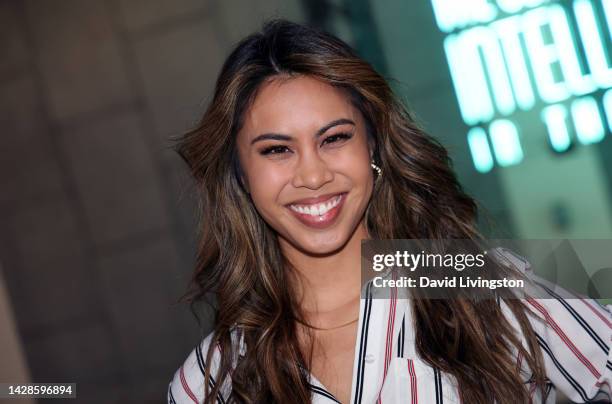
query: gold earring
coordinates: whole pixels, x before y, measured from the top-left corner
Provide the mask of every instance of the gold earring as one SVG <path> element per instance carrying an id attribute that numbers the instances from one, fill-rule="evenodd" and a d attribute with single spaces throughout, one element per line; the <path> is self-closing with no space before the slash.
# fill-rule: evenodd
<path id="1" fill-rule="evenodd" d="M 382 176 L 382 169 L 374 163 L 374 162 L 372 159 L 371 166 L 377 173 L 378 178 L 379 177 Z"/>

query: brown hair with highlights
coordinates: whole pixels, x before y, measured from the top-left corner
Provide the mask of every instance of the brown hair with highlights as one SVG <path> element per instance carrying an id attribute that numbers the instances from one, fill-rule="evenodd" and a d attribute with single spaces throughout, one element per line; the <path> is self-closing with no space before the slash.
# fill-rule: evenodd
<path id="1" fill-rule="evenodd" d="M 214 389 L 206 382 L 206 403 L 213 403 L 224 380 L 231 380 L 232 394 L 231 401 L 241 403 L 310 403 L 312 396 L 307 384 L 308 366 L 297 341 L 296 322 L 302 319 L 290 287 L 288 263 L 280 252 L 276 234 L 259 215 L 240 181 L 240 167 L 235 141 L 245 112 L 263 82 L 276 76 L 307 75 L 346 91 L 354 105 L 363 115 L 375 144 L 374 161 L 385 173 L 376 183 L 365 215 L 369 234 L 376 239 L 478 239 L 476 203 L 463 192 L 454 174 L 447 151 L 433 138 L 420 129 L 384 79 L 345 43 L 332 35 L 306 26 L 281 20 L 267 22 L 262 31 L 243 39 L 225 61 L 217 81 L 213 99 L 197 127 L 180 137 L 175 148 L 187 163 L 197 184 L 201 213 L 197 262 L 190 288 L 183 300 L 196 304 L 211 292 L 216 298 L 214 331 L 206 361 L 208 378 L 213 349 L 220 346 L 221 358 Z M 527 349 L 522 345 L 520 333 L 510 323 L 496 303 L 467 299 L 442 300 L 412 299 L 417 352 L 426 362 L 457 377 L 463 402 L 469 403 L 513 403 L 530 401 L 512 352 L 518 350 L 528 365 L 538 386 L 544 391 L 544 366 L 537 340 L 527 316 L 529 311 L 520 300 L 510 299 L 504 301 L 517 319 L 527 342 Z M 237 361 L 237 347 L 231 336 L 236 329 L 243 334 L 247 353 Z"/>

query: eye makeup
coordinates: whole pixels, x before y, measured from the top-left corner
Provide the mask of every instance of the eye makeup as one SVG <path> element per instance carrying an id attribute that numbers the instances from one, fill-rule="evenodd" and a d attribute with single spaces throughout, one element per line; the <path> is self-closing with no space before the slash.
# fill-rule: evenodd
<path id="1" fill-rule="evenodd" d="M 340 143 L 342 143 L 352 138 L 354 133 L 346 132 L 341 132 L 339 133 L 333 134 L 327 137 L 322 141 L 322 145 Z M 279 154 L 284 154 L 285 150 L 288 150 L 288 147 L 284 145 L 274 145 L 267 147 L 265 147 L 259 151 L 259 154 L 266 156 L 266 155 Z"/>

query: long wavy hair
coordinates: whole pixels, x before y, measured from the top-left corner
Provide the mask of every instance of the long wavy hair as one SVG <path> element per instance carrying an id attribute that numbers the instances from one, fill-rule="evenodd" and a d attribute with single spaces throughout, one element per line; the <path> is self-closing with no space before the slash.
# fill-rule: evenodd
<path id="1" fill-rule="evenodd" d="M 195 305 L 211 294 L 216 297 L 214 330 L 207 357 L 206 379 L 210 376 L 213 350 L 220 348 L 221 356 L 214 389 L 206 383 L 206 404 L 213 403 L 222 384 L 231 382 L 231 399 L 240 403 L 311 403 L 307 371 L 309 364 L 300 350 L 296 324 L 302 317 L 290 289 L 289 262 L 282 255 L 275 232 L 259 215 L 242 183 L 235 138 L 241 127 L 244 114 L 262 83 L 277 76 L 308 75 L 345 91 L 354 106 L 364 115 L 369 135 L 375 139 L 374 159 L 385 174 L 376 182 L 365 217 L 369 234 L 375 239 L 478 239 L 476 203 L 462 190 L 452 169 L 451 161 L 444 147 L 418 127 L 402 103 L 393 93 L 386 80 L 343 41 L 325 32 L 284 20 L 274 20 L 265 24 L 262 31 L 248 36 L 238 44 L 225 61 L 217 81 L 213 99 L 197 126 L 178 138 L 175 149 L 187 163 L 197 185 L 200 204 L 199 243 L 195 271 L 189 288 L 182 300 Z M 508 299 L 506 303 L 520 324 L 528 348 L 521 343 L 521 337 L 496 304 L 472 299 L 441 300 L 411 299 L 418 355 L 429 364 L 456 376 L 464 403 L 504 403 L 527 402 L 529 398 L 512 353 L 516 349 L 527 362 L 537 386 L 544 391 L 545 382 L 543 361 L 534 332 L 528 320 L 528 310 L 520 300 Z M 238 359 L 237 345 L 233 334 L 238 329 L 246 344 L 246 353 Z"/>

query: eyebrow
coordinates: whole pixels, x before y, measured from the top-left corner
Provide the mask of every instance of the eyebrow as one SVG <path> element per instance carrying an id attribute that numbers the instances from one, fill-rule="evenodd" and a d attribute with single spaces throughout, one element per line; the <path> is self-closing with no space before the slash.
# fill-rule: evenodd
<path id="1" fill-rule="evenodd" d="M 268 140 L 281 140 L 288 141 L 293 138 L 289 135 L 277 133 L 265 133 L 257 136 L 251 141 L 251 145 L 259 141 Z M 332 121 L 321 128 L 315 133 L 315 138 L 317 138 L 323 134 L 328 130 L 335 126 L 347 124 L 356 125 L 351 119 L 342 118 Z"/>

